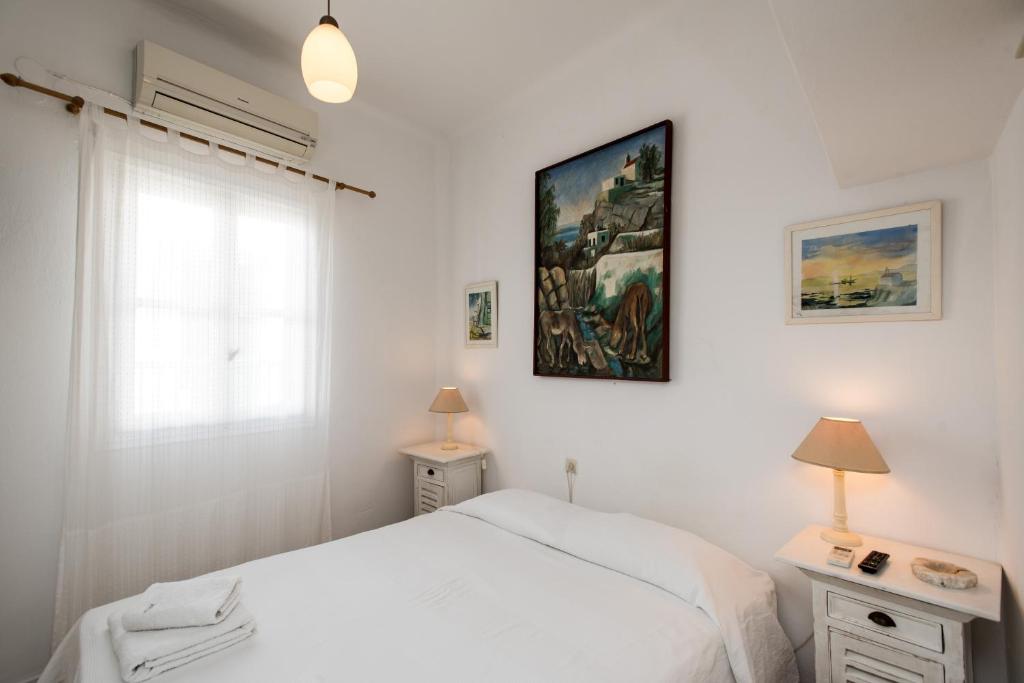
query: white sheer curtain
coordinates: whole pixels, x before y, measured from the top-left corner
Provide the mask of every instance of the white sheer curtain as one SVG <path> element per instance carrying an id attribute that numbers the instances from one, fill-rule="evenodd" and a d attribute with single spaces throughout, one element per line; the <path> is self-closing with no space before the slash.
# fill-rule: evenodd
<path id="1" fill-rule="evenodd" d="M 334 186 L 192 143 L 173 132 L 164 133 L 117 119 L 91 107 L 83 111 L 76 305 L 66 478 L 66 503 L 54 630 L 56 643 L 86 609 L 144 590 L 151 582 L 185 578 L 330 538 L 326 442 L 330 367 L 331 224 L 334 212 Z"/>

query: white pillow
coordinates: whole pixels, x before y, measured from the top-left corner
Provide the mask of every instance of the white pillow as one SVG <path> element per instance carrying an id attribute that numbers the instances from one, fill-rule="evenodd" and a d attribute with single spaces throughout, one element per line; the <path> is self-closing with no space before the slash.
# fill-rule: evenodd
<path id="1" fill-rule="evenodd" d="M 473 517 L 585 560 L 659 587 L 706 612 L 720 630 L 737 683 L 774 683 L 799 680 L 792 646 L 777 620 L 774 584 L 768 575 L 756 570 L 724 550 L 689 532 L 624 513 L 600 513 L 534 492 L 508 489 L 480 496 L 443 510 Z"/>

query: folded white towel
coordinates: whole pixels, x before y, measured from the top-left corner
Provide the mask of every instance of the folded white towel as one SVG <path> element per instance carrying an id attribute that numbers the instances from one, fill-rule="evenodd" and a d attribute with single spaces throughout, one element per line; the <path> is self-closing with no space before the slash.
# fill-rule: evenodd
<path id="1" fill-rule="evenodd" d="M 218 623 L 231 613 L 240 598 L 240 577 L 216 577 L 198 578 L 184 581 L 152 584 L 142 595 L 137 607 L 126 610 L 123 615 L 124 630 L 132 631 L 199 626 Z"/>
<path id="2" fill-rule="evenodd" d="M 253 635 L 257 627 L 252 616 L 243 606 L 238 605 L 227 618 L 214 625 L 130 632 L 125 630 L 122 621 L 122 613 L 116 612 L 109 616 L 108 621 L 113 647 L 119 661 L 122 679 L 128 683 L 137 683 L 229 647 Z"/>

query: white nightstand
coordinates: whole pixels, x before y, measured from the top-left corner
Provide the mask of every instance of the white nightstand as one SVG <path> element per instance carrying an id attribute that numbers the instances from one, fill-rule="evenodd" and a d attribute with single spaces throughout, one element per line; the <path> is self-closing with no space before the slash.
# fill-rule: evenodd
<path id="1" fill-rule="evenodd" d="M 864 535 L 864 544 L 856 549 L 853 565 L 847 569 L 825 563 L 831 545 L 819 538 L 823 527 L 812 525 L 802 531 L 777 552 L 775 559 L 797 567 L 812 580 L 816 678 L 818 682 L 882 683 L 948 683 L 972 681 L 970 622 L 977 617 L 998 621 L 1000 617 L 1002 569 L 997 563 Z M 977 587 L 965 590 L 945 589 L 917 580 L 909 564 L 917 556 L 949 561 L 974 571 L 980 579 Z M 862 572 L 856 565 L 873 549 L 891 554 L 881 571 L 874 575 Z"/>
<path id="2" fill-rule="evenodd" d="M 441 441 L 401 449 L 400 453 L 409 456 L 413 462 L 414 490 L 414 515 L 431 512 L 445 505 L 452 505 L 479 495 L 482 490 L 482 470 L 486 467 L 484 459 L 487 449 L 460 442 L 456 450 L 443 450 Z"/>

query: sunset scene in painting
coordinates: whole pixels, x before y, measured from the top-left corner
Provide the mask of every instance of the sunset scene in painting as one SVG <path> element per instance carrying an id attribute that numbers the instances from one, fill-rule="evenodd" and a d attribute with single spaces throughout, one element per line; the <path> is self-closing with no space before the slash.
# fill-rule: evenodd
<path id="1" fill-rule="evenodd" d="M 805 310 L 891 306 L 913 306 L 917 304 L 917 264 L 918 226 L 914 224 L 803 240 L 801 244 L 801 308 Z"/>

